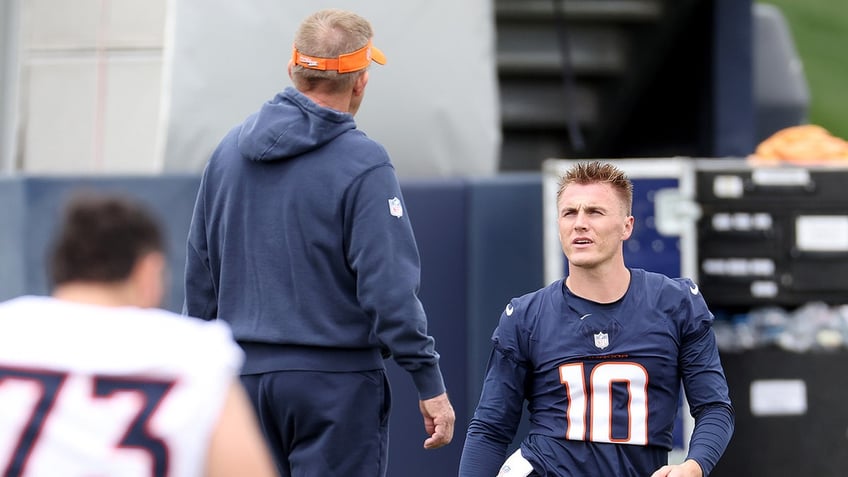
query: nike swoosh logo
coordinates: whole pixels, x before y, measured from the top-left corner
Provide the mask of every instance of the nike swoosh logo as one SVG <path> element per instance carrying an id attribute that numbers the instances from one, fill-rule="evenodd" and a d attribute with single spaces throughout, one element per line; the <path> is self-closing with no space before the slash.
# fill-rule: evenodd
<path id="1" fill-rule="evenodd" d="M 590 316 L 591 316 L 591 313 L 587 313 L 580 317 L 580 319 L 581 321 Z"/>
<path id="2" fill-rule="evenodd" d="M 693 295 L 697 295 L 699 292 L 699 288 L 697 284 L 694 285 L 690 287 L 690 291 Z"/>

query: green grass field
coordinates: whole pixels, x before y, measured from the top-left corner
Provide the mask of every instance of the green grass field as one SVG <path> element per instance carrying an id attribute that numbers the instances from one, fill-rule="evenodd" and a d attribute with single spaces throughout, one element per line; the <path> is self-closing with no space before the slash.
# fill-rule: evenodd
<path id="1" fill-rule="evenodd" d="M 826 128 L 833 134 L 844 139 L 848 139 L 848 55 L 845 51 L 848 40 L 848 5 L 845 0 L 770 0 L 761 2 L 776 5 L 782 10 L 789 24 L 799 54 L 804 65 L 804 69 L 811 93 L 810 122 Z"/>

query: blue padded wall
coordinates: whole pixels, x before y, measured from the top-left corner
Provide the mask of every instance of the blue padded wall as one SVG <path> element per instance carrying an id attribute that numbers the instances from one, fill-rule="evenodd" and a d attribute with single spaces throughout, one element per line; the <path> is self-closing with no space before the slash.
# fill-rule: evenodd
<path id="1" fill-rule="evenodd" d="M 490 347 L 489 339 L 504 306 L 510 298 L 538 289 L 543 285 L 542 214 L 542 174 L 516 173 L 465 182 L 456 181 L 406 182 L 402 184 L 405 199 L 415 231 L 422 260 L 422 281 L 421 298 L 429 317 L 430 328 L 442 357 L 442 367 L 457 418 L 454 441 L 444 449 L 426 452 L 421 448 L 424 437 L 414 389 L 408 377 L 394 365 L 388 366 L 394 394 L 394 408 L 391 420 L 392 432 L 390 442 L 389 477 L 425 477 L 433 475 L 456 475 L 467 425 L 477 403 Z"/>
<path id="2" fill-rule="evenodd" d="M 466 254 L 467 232 L 467 188 L 465 183 L 457 180 L 433 182 L 406 182 L 402 184 L 405 205 L 414 229 L 422 263 L 422 281 L 420 297 L 428 316 L 429 331 L 436 341 L 436 347 L 441 356 L 441 365 L 449 395 L 454 406 L 458 423 L 453 443 L 441 449 L 424 451 L 423 442 L 426 437 L 416 391 L 408 374 L 392 361 L 387 363 L 393 396 L 393 408 L 390 420 L 390 447 L 388 476 L 406 477 L 456 475 L 465 434 L 466 413 L 463 404 L 467 398 L 466 342 L 467 276 Z"/>
<path id="3" fill-rule="evenodd" d="M 21 293 L 44 294 L 49 292 L 45 257 L 65 200 L 75 192 L 84 190 L 118 192 L 143 201 L 156 214 L 166 231 L 168 256 L 170 269 L 170 282 L 164 307 L 177 312 L 182 308 L 185 252 L 185 242 L 199 180 L 196 176 L 156 176 L 158 177 L 42 178 L 38 177 L 14 179 L 0 183 L 0 200 L 10 195 L 17 198 L 17 207 L 4 201 L 3 213 L 4 220 L 16 225 L 16 230 L 4 228 L 0 234 L 0 244 L 19 245 L 14 253 L 3 247 L 3 268 L 16 269 L 14 261 L 7 265 L 5 254 L 21 256 L 22 262 L 17 264 L 20 268 L 15 272 L 17 281 L 4 278 L 0 284 L 0 296 L 7 298 Z"/>
<path id="4" fill-rule="evenodd" d="M 466 404 L 471 416 L 479 398 L 486 365 L 491 348 L 490 338 L 505 306 L 510 299 L 536 290 L 544 286 L 542 210 L 542 175 L 534 173 L 514 173 L 471 182 L 469 190 L 468 232 L 469 236 L 468 259 L 469 278 L 468 282 L 469 308 L 468 314 L 469 344 L 468 356 L 469 376 L 469 400 Z"/>
<path id="5" fill-rule="evenodd" d="M 24 252 L 26 250 L 24 192 L 23 182 L 18 179 L 10 179 L 0 179 L 0 300 L 8 299 L 26 293 L 26 279 L 32 264 L 27 264 Z"/>
<path id="6" fill-rule="evenodd" d="M 430 451 L 423 450 L 424 431 L 415 390 L 410 377 L 390 360 L 387 365 L 393 392 L 390 446 L 389 477 L 422 477 L 436 475 L 456 475 L 467 424 L 478 398 L 489 347 L 489 337 L 507 300 L 542 286 L 541 174 L 509 174 L 482 180 L 450 180 L 402 182 L 406 208 L 415 231 L 422 262 L 422 281 L 420 296 L 429 317 L 429 332 L 435 337 L 449 394 L 458 415 L 454 441 L 446 448 Z M 48 294 L 44 255 L 66 197 L 78 189 L 119 192 L 144 201 L 159 217 L 166 230 L 171 281 L 165 308 L 180 312 L 183 299 L 185 243 L 199 180 L 197 176 L 162 176 L 156 177 L 14 178 L 0 181 L 0 267 L 0 299 L 25 294 Z"/>

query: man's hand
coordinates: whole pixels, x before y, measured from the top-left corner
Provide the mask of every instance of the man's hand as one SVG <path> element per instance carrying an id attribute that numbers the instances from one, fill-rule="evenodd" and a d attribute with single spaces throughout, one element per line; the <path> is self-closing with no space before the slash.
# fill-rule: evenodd
<path id="1" fill-rule="evenodd" d="M 701 467 L 695 460 L 689 459 L 678 465 L 667 465 L 662 467 L 653 473 L 651 477 L 703 477 L 703 473 Z"/>
<path id="2" fill-rule="evenodd" d="M 446 393 L 444 393 L 433 398 L 419 401 L 420 408 L 424 421 L 424 426 L 427 433 L 430 437 L 424 441 L 424 449 L 435 449 L 444 446 L 451 442 L 454 432 L 455 414 Z"/>

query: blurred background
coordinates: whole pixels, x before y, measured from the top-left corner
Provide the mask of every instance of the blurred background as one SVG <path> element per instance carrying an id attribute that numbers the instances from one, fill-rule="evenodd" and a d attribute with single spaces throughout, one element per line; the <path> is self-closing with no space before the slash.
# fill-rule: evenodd
<path id="1" fill-rule="evenodd" d="M 809 152 L 767 167 L 751 162 L 759 145 L 777 133 L 800 125 L 819 125 L 838 139 L 848 137 L 848 63 L 842 48 L 848 41 L 848 13 L 842 0 L 447 0 L 296 2 L 268 0 L 0 0 L 0 300 L 25 293 L 47 293 L 43 255 L 63 201 L 80 187 L 116 191 L 142 199 L 159 213 L 168 230 L 172 282 L 166 308 L 181 309 L 185 240 L 200 174 L 209 156 L 225 133 L 290 83 L 286 73 L 295 26 L 312 11 L 331 6 L 354 10 L 369 19 L 389 63 L 372 67 L 367 97 L 356 119 L 359 128 L 386 146 L 398 171 L 422 258 L 422 295 L 459 419 L 455 443 L 434 453 L 420 450 L 420 418 L 409 378 L 390 364 L 395 404 L 389 476 L 455 475 L 467 423 L 477 402 L 492 329 L 508 299 L 537 289 L 563 274 L 566 266 L 551 229 L 552 183 L 569 161 L 598 157 L 620 162 L 636 183 L 636 232 L 624 250 L 629 265 L 696 278 L 717 317 L 716 328 L 737 414 L 736 437 L 713 475 L 840 476 L 848 474 L 848 373 L 848 307 L 848 198 L 844 191 L 848 169 Z M 685 455 L 687 425 L 683 410 L 672 459 Z"/>
<path id="2" fill-rule="evenodd" d="M 783 0 L 769 0 L 768 4 L 777 6 L 784 16 L 795 42 L 799 57 L 802 61 L 804 74 L 809 85 L 810 96 L 809 111 L 809 121 L 823 126 L 839 137 L 848 138 L 848 116 L 845 111 L 848 106 L 848 94 L 844 87 L 844 78 L 848 77 L 848 64 L 840 47 L 848 40 L 848 13 L 843 2 L 836 0 L 807 0 L 803 1 Z"/>
<path id="3" fill-rule="evenodd" d="M 838 0 L 752 2 L 748 0 L 470 0 L 442 15 L 440 2 L 347 1 L 332 4 L 359 11 L 374 23 L 377 42 L 389 56 L 388 66 L 374 69 L 368 102 L 357 118 L 361 128 L 388 146 L 402 177 L 470 177 L 519 170 L 537 171 L 543 159 L 554 157 L 738 157 L 748 155 L 759 141 L 784 126 L 810 121 L 844 137 L 848 132 L 844 112 L 847 99 L 841 85 L 848 66 L 840 55 L 847 15 Z M 152 174 L 199 171 L 222 134 L 290 82 L 285 72 L 293 31 L 300 19 L 323 2 L 300 6 L 269 0 L 238 2 L 187 0 L 4 0 L 0 5 L 0 170 L 9 173 L 64 174 Z"/>

